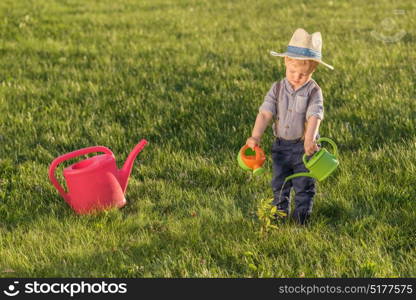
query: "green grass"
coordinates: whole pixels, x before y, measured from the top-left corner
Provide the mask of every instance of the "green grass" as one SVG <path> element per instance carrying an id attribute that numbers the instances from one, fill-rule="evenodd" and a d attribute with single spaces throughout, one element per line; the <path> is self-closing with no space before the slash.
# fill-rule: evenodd
<path id="1" fill-rule="evenodd" d="M 366 277 L 416 277 L 416 220 L 415 197 L 416 170 L 415 33 L 415 3 L 409 0 L 395 4 L 390 1 L 173 1 L 2 0 L 0 7 L 0 277 Z M 320 66 L 313 77 L 323 89 L 326 114 L 319 133 L 336 140 L 340 151 L 340 166 L 335 175 L 318 184 L 311 224 L 304 228 L 290 222 L 261 237 L 256 211 L 261 199 L 271 197 L 270 146 L 273 138 L 269 127 L 262 145 L 268 156 L 268 173 L 256 179 L 238 167 L 236 155 L 250 133 L 259 106 L 270 85 L 284 74 L 282 61 L 269 55 L 268 50 L 283 51 L 296 27 L 322 32 L 324 61 L 335 66 L 334 72 Z M 103 145 L 113 149 L 120 167 L 134 145 L 144 137 L 150 143 L 140 155 L 133 170 L 126 196 L 127 207 L 93 216 L 76 216 L 48 181 L 47 168 L 56 156 L 91 145 Z M 385 43 L 374 38 L 370 32 L 384 30 L 380 24 L 387 17 L 408 33 L 397 43 Z"/>

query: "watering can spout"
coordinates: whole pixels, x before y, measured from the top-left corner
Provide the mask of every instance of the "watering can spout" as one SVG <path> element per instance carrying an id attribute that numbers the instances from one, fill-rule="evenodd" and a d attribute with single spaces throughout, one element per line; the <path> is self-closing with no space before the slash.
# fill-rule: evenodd
<path id="1" fill-rule="evenodd" d="M 316 179 L 317 178 L 310 173 L 304 172 L 299 172 L 301 173 L 297 173 L 292 175 L 285 178 L 285 182 L 286 182 L 294 178 L 301 177 L 301 176 L 305 176 L 309 177 L 314 178 Z"/>
<path id="2" fill-rule="evenodd" d="M 123 166 L 120 170 L 119 177 L 119 182 L 121 187 L 123 191 L 123 193 L 125 192 L 128 184 L 129 177 L 133 167 L 134 162 L 137 156 L 143 149 L 146 146 L 147 142 L 145 139 L 142 139 L 134 148 L 129 155 L 126 160 Z"/>

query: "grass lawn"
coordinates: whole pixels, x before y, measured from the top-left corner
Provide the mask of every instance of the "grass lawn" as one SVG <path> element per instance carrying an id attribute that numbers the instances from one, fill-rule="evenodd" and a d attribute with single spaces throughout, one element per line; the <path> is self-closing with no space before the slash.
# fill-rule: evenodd
<path id="1" fill-rule="evenodd" d="M 416 277 L 416 153 L 415 44 L 416 6 L 413 0 L 391 1 L 283 1 L 109 0 L 1 0 L 0 5 L 0 277 Z M 311 223 L 305 228 L 289 222 L 260 235 L 261 223 L 256 215 L 261 199 L 270 198 L 272 128 L 265 133 L 262 144 L 268 158 L 264 175 L 256 178 L 239 168 L 236 159 L 237 152 L 250 134 L 259 106 L 272 83 L 284 77 L 283 60 L 269 55 L 269 50 L 284 51 L 294 30 L 299 27 L 323 34 L 323 60 L 336 68 L 332 71 L 320 66 L 313 76 L 324 92 L 325 116 L 319 134 L 334 139 L 339 147 L 340 166 L 334 175 L 319 183 Z M 59 155 L 92 145 L 103 145 L 113 150 L 120 168 L 133 147 L 143 137 L 150 142 L 139 156 L 131 175 L 126 197 L 128 203 L 124 208 L 90 216 L 77 216 L 52 186 L 47 175 L 49 164 Z M 62 169 L 74 160 L 57 169 L 63 184 Z M 393 41 L 386 40 L 402 32 L 406 33 Z"/>

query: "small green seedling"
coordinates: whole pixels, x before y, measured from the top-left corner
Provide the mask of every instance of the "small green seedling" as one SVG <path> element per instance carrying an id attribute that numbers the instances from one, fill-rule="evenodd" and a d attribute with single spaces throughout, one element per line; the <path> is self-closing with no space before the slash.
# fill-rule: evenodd
<path id="1" fill-rule="evenodd" d="M 269 198 L 265 199 L 262 199 L 258 207 L 257 211 L 257 215 L 259 219 L 260 225 L 260 234 L 262 235 L 266 234 L 272 229 L 277 229 L 276 225 L 272 224 L 272 221 L 275 219 L 276 215 L 280 217 L 285 217 L 286 213 L 283 211 L 279 210 L 278 211 L 276 206 L 272 205 L 271 203 L 273 199 Z"/>
<path id="2" fill-rule="evenodd" d="M 255 272 L 259 269 L 258 268 L 256 264 L 255 259 L 256 258 L 253 252 L 249 251 L 245 251 L 247 252 L 244 252 L 244 260 L 246 265 L 251 272 Z"/>

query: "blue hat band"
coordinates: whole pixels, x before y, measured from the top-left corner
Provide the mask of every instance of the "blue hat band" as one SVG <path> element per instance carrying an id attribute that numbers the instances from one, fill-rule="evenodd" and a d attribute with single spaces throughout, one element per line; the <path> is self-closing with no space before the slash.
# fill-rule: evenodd
<path id="1" fill-rule="evenodd" d="M 321 59 L 322 55 L 321 56 L 321 52 L 306 48 L 299 47 L 293 46 L 288 46 L 287 48 L 287 52 L 292 53 L 298 55 L 304 56 L 317 59 Z"/>

